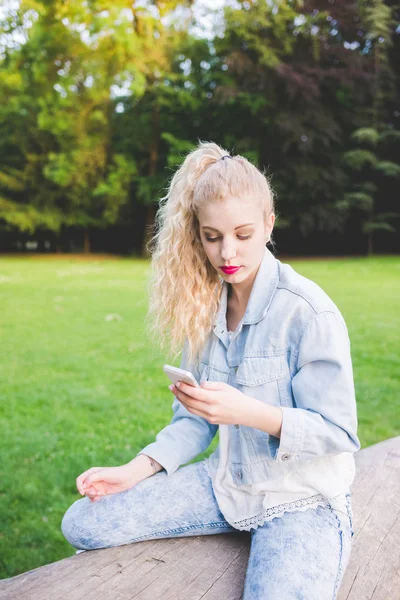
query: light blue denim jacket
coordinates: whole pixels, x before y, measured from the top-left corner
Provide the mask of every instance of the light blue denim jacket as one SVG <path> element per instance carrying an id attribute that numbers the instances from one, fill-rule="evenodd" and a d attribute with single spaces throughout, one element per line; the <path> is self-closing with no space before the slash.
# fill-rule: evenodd
<path id="1" fill-rule="evenodd" d="M 259 429 L 240 425 L 228 425 L 231 442 L 229 466 L 233 481 L 236 485 L 258 483 L 277 473 L 278 464 L 282 464 L 282 474 L 297 470 L 300 461 L 308 461 L 321 456 L 356 452 L 361 448 L 357 433 L 357 415 L 349 337 L 343 317 L 334 303 L 317 284 L 297 273 L 290 265 L 280 263 L 267 248 L 254 282 L 245 313 L 229 344 L 226 320 L 228 284 L 223 282 L 221 301 L 213 330 L 208 337 L 199 363 L 191 366 L 187 359 L 187 341 L 182 352 L 181 367 L 192 371 L 198 381 L 222 381 L 261 401 L 281 408 L 283 415 L 281 435 L 279 439 Z M 169 475 L 207 449 L 220 427 L 190 413 L 174 396 L 172 407 L 173 415 L 171 422 L 157 434 L 156 440 L 138 452 L 152 457 L 163 466 Z M 214 453 L 218 461 L 219 446 Z"/>

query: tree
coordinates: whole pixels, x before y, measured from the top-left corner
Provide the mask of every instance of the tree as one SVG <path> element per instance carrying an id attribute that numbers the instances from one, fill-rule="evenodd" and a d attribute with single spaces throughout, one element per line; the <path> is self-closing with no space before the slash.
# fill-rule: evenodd
<path id="1" fill-rule="evenodd" d="M 374 250 L 374 234 L 380 231 L 396 232 L 395 224 L 400 215 L 397 190 L 400 179 L 400 164 L 399 160 L 400 142 L 400 132 L 395 130 L 391 121 L 392 103 L 396 97 L 395 78 L 390 63 L 390 53 L 397 28 L 397 20 L 393 13 L 393 9 L 381 0 L 361 0 L 360 5 L 360 15 L 366 29 L 366 38 L 365 52 L 372 64 L 373 84 L 371 88 L 371 100 L 362 113 L 365 125 L 353 131 L 350 140 L 356 147 L 344 153 L 344 160 L 352 176 L 352 180 L 349 191 L 344 196 L 343 204 L 347 211 L 357 210 L 360 215 L 362 231 L 367 236 L 367 251 L 370 256 Z"/>
<path id="2" fill-rule="evenodd" d="M 160 18 L 154 17 L 149 9 L 119 0 L 110 4 L 95 0 L 85 3 L 78 0 L 67 4 L 59 0 L 48 2 L 23 2 L 14 13 L 11 8 L 3 25 L 3 34 L 10 34 L 8 23 L 12 20 L 24 32 L 25 40 L 19 47 L 14 46 L 7 53 L 2 65 L 0 85 L 3 101 L 0 107 L 2 121 L 12 123 L 14 164 L 3 155 L 0 182 L 4 190 L 0 218 L 7 224 L 31 231 L 42 225 L 59 232 L 61 226 L 79 226 L 85 233 L 85 249 L 90 250 L 89 227 L 105 227 L 117 221 L 121 209 L 128 200 L 131 183 L 137 173 L 135 157 L 116 152 L 112 144 L 114 117 L 119 95 L 134 95 L 137 101 L 164 76 L 170 60 L 165 48 L 173 33 L 171 29 L 162 41 L 160 31 L 166 29 L 160 19 L 177 6 L 177 1 L 153 3 Z M 157 122 L 158 107 L 154 102 L 148 174 L 152 177 L 156 172 L 159 132 Z M 17 177 L 18 187 L 12 183 L 13 174 Z"/>
<path id="3" fill-rule="evenodd" d="M 214 40 L 217 54 L 223 58 L 227 69 L 216 88 L 215 101 L 223 103 L 230 112 L 230 139 L 241 139 L 241 145 L 254 150 L 259 164 L 271 170 L 279 201 L 278 207 L 285 227 L 290 225 L 306 236 L 315 231 L 343 231 L 346 215 L 340 203 L 346 188 L 347 176 L 340 159 L 345 147 L 348 129 L 356 118 L 357 106 L 370 82 L 367 63 L 359 51 L 355 51 L 354 42 L 358 25 L 353 20 L 357 15 L 356 5 L 346 7 L 343 0 L 332 6 L 317 2 L 282 2 L 278 5 L 255 1 L 241 3 L 240 9 L 226 9 L 226 26 L 223 38 Z"/>
<path id="4" fill-rule="evenodd" d="M 400 211 L 387 211 L 380 209 L 379 199 L 383 197 L 386 180 L 390 179 L 395 181 L 395 189 L 400 181 L 400 162 L 396 162 L 396 156 L 398 161 L 400 146 L 400 132 L 395 132 L 388 128 L 384 129 L 381 133 L 372 128 L 362 128 L 355 131 L 352 136 L 352 140 L 359 146 L 344 153 L 344 161 L 352 174 L 352 189 L 344 195 L 343 208 L 347 211 L 356 211 L 361 214 L 362 231 L 367 237 L 367 254 L 372 256 L 374 249 L 373 243 L 374 233 L 379 231 L 396 232 L 396 228 L 393 223 L 400 218 Z M 391 150 L 393 159 L 389 160 Z"/>

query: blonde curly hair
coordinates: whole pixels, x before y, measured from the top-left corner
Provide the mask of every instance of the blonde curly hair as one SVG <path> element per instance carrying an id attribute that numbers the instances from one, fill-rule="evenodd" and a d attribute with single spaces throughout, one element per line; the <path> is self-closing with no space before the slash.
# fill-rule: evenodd
<path id="1" fill-rule="evenodd" d="M 274 210 L 274 195 L 268 178 L 244 157 L 237 155 L 221 161 L 230 154 L 215 143 L 199 141 L 198 146 L 188 154 L 173 176 L 165 196 L 161 198 L 155 221 L 155 232 L 147 246 L 152 257 L 152 271 L 149 284 L 149 309 L 146 321 L 150 335 L 163 351 L 174 354 L 174 359 L 179 354 L 186 339 L 188 346 L 188 359 L 191 365 L 198 361 L 206 340 L 213 326 L 220 300 L 223 280 L 210 263 L 202 245 L 197 214 L 204 203 L 221 201 L 229 197 L 251 198 L 260 203 L 266 219 Z"/>

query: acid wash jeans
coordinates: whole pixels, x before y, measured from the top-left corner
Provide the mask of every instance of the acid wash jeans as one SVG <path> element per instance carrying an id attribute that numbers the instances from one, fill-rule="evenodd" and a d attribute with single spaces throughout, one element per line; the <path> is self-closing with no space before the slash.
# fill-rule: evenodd
<path id="1" fill-rule="evenodd" d="M 219 509 L 205 465 L 205 460 L 178 468 L 170 477 L 164 470 L 138 483 L 132 488 L 123 492 L 105 496 L 93 503 L 86 497 L 79 499 L 68 509 L 63 518 L 61 528 L 66 539 L 77 549 L 88 550 L 118 546 L 151 539 L 208 535 L 238 531 L 227 522 Z M 334 511 L 329 505 L 301 511 L 287 512 L 283 516 L 275 518 L 250 532 L 251 545 L 245 581 L 243 600 L 335 600 L 350 556 L 353 531 L 350 493 L 348 497 L 348 515 Z"/>

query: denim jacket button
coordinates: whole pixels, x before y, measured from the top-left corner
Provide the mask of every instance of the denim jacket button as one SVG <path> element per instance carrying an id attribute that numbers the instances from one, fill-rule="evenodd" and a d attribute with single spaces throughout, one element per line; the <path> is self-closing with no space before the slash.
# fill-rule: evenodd
<path id="1" fill-rule="evenodd" d="M 289 460 L 290 458 L 290 454 L 284 453 L 286 454 L 283 454 L 281 458 L 283 462 L 284 461 Z"/>
<path id="2" fill-rule="evenodd" d="M 237 424 L 235 424 L 235 428 L 238 429 L 239 427 L 239 425 Z"/>
<path id="3" fill-rule="evenodd" d="M 242 478 L 242 474 L 239 470 L 237 473 L 236 471 L 236 477 L 237 475 L 238 479 L 241 479 Z"/>

